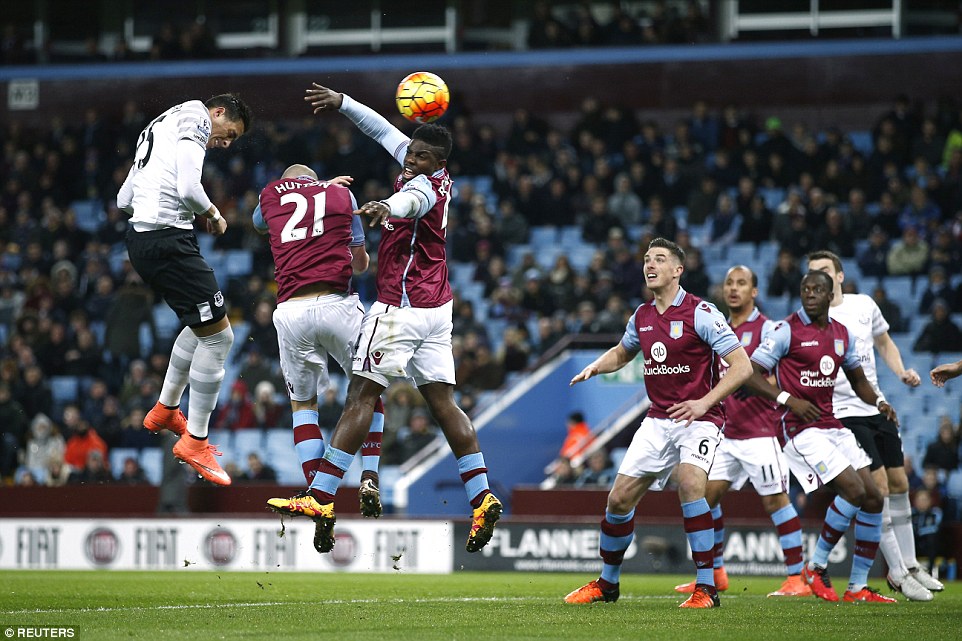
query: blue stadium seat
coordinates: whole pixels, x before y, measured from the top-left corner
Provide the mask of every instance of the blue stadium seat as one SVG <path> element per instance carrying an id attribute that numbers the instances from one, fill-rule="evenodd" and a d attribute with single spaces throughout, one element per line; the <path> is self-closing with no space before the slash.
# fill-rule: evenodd
<path id="1" fill-rule="evenodd" d="M 292 430 L 283 428 L 265 429 L 265 439 L 264 460 L 276 471 L 279 483 L 288 484 L 300 484 L 304 482 L 304 476 L 294 447 Z"/>
<path id="2" fill-rule="evenodd" d="M 106 216 L 102 204 L 97 200 L 81 200 L 72 202 L 70 207 L 76 214 L 77 227 L 84 231 L 91 233 L 96 232 L 103 223 L 106 222 Z"/>
<path id="3" fill-rule="evenodd" d="M 214 250 L 213 250 L 215 239 L 215 235 L 203 233 L 196 235 L 198 242 L 200 251 L 208 260 L 210 255 Z"/>
<path id="4" fill-rule="evenodd" d="M 552 226 L 535 226 L 530 229 L 530 236 L 529 243 L 536 249 L 558 245 L 559 239 L 557 228 Z"/>
<path id="5" fill-rule="evenodd" d="M 76 401 L 79 393 L 79 377 L 73 376 L 52 376 L 50 379 L 50 385 L 53 402 L 56 405 L 62 406 Z"/>
<path id="6" fill-rule="evenodd" d="M 139 337 L 141 349 L 141 355 L 144 359 L 148 358 L 152 351 L 154 342 L 150 324 L 146 322 L 142 322 L 139 327 Z"/>
<path id="7" fill-rule="evenodd" d="M 872 154 L 874 147 L 874 145 L 871 131 L 852 131 L 847 133 L 847 137 L 851 142 L 856 151 L 860 152 L 866 158 Z"/>
<path id="8" fill-rule="evenodd" d="M 259 453 L 263 451 L 263 431 L 258 428 L 248 428 L 235 431 L 232 445 L 237 454 L 241 459 L 246 461 L 247 455 L 252 452 Z"/>
<path id="9" fill-rule="evenodd" d="M 763 188 L 758 191 L 763 198 L 767 207 L 774 212 L 778 207 L 786 199 L 786 193 L 784 189 L 774 188 Z"/>
<path id="10" fill-rule="evenodd" d="M 154 323 L 158 336 L 163 339 L 173 339 L 181 331 L 182 327 L 180 320 L 170 307 L 165 303 L 159 303 L 153 306 L 152 312 Z"/>
<path id="11" fill-rule="evenodd" d="M 582 231 L 581 227 L 572 225 L 574 226 L 565 226 L 561 228 L 559 240 L 559 244 L 564 247 L 570 247 L 577 246 L 583 243 L 582 236 Z"/>
<path id="12" fill-rule="evenodd" d="M 224 258 L 225 274 L 229 277 L 245 277 L 250 275 L 253 269 L 253 256 L 251 250 L 241 249 L 236 250 L 229 250 L 225 252 Z"/>
<path id="13" fill-rule="evenodd" d="M 154 485 L 160 485 L 163 475 L 163 464 L 164 458 L 167 454 L 165 448 L 144 448 L 140 454 L 140 464 L 148 480 Z"/>

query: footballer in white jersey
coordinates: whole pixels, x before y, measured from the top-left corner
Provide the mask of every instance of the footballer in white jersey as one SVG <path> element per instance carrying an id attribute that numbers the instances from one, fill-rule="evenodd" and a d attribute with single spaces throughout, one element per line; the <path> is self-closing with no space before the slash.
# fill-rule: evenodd
<path id="1" fill-rule="evenodd" d="M 168 430 L 181 437 L 173 446 L 174 456 L 193 467 L 201 477 L 221 486 L 232 482 L 215 459 L 216 450 L 207 441 L 209 419 L 214 409 L 224 375 L 224 364 L 233 340 L 225 302 L 212 269 L 201 254 L 193 226 L 195 214 L 207 217 L 208 231 L 221 236 L 228 225 L 201 186 L 202 165 L 208 148 L 228 146 L 249 129 L 251 120 L 250 108 L 233 94 L 222 94 L 204 102 L 193 100 L 173 106 L 152 120 L 138 136 L 134 161 L 116 199 L 118 206 L 132 217 L 125 239 L 131 265 L 147 285 L 170 306 L 185 326 L 175 339 L 168 367 L 158 401 L 143 420 L 145 428 L 156 433 Z M 187 384 L 191 386 L 187 418 L 179 409 Z"/>
<path id="2" fill-rule="evenodd" d="M 904 468 L 904 457 L 898 425 L 886 419 L 879 410 L 888 403 L 879 388 L 875 359 L 875 350 L 906 386 L 917 387 L 922 380 L 914 370 L 905 368 L 898 348 L 888 333 L 889 326 L 872 298 L 859 294 L 842 294 L 841 286 L 845 278 L 841 259 L 830 251 L 815 251 L 808 256 L 808 269 L 828 273 L 834 284 L 832 301 L 828 316 L 846 326 L 865 375 L 878 394 L 877 407 L 865 403 L 857 398 L 845 377 L 841 375 L 835 383 L 833 398 L 833 412 L 845 427 L 852 431 L 860 445 L 871 458 L 871 473 L 884 498 L 882 536 L 879 546 L 889 568 L 888 583 L 910 600 L 928 601 L 933 599 L 932 592 L 942 589 L 942 584 L 923 571 L 916 558 L 914 536 L 908 492 L 908 481 Z"/>

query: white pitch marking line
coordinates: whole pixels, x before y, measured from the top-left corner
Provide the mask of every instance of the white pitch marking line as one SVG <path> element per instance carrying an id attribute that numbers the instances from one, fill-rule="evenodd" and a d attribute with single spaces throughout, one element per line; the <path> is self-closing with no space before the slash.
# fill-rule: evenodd
<path id="1" fill-rule="evenodd" d="M 117 607 L 37 609 L 28 609 L 0 611 L 3 615 L 88 613 L 105 613 L 162 610 L 181 610 L 246 607 L 269 607 L 289 605 L 304 605 L 301 601 L 274 601 L 272 602 L 257 602 L 235 603 L 231 602 L 211 604 L 193 604 Z M 556 599 L 550 597 L 439 597 L 433 598 L 398 599 L 346 599 L 315 601 L 311 605 L 333 605 L 366 604 L 383 605 L 396 604 L 440 603 L 503 602 L 551 602 Z M 655 600 L 676 600 L 681 597 L 670 595 L 645 595 L 631 596 L 623 595 L 620 600 L 636 601 Z M 739 596 L 725 596 L 726 600 Z"/>

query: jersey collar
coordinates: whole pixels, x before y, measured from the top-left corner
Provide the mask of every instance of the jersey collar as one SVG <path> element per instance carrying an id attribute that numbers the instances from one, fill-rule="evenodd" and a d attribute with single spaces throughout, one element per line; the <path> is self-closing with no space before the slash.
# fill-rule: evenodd
<path id="1" fill-rule="evenodd" d="M 760 311 L 757 307 L 753 307 L 753 308 L 745 322 L 751 322 L 756 320 L 760 315 Z M 730 314 L 726 320 L 730 325 L 732 319 L 731 315 Z"/>
<path id="2" fill-rule="evenodd" d="M 804 308 L 800 308 L 797 313 L 800 319 L 802 320 L 803 324 L 808 325 L 812 323 L 810 318 L 805 311 Z M 828 323 L 832 323 L 833 321 L 830 316 L 827 316 Z"/>

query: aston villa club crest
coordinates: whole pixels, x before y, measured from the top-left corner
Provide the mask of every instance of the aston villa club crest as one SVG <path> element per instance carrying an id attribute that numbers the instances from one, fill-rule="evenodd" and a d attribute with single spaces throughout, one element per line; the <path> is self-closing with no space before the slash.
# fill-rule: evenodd
<path id="1" fill-rule="evenodd" d="M 741 344 L 746 347 L 750 345 L 752 340 L 753 334 L 752 332 L 745 332 L 741 338 Z"/>
<path id="2" fill-rule="evenodd" d="M 834 339 L 834 345 L 835 353 L 839 356 L 843 356 L 845 352 L 844 343 L 843 339 Z"/>
<path id="3" fill-rule="evenodd" d="M 669 334 L 670 338 L 674 339 L 678 339 L 682 337 L 683 333 L 683 321 L 670 321 L 670 330 Z"/>

